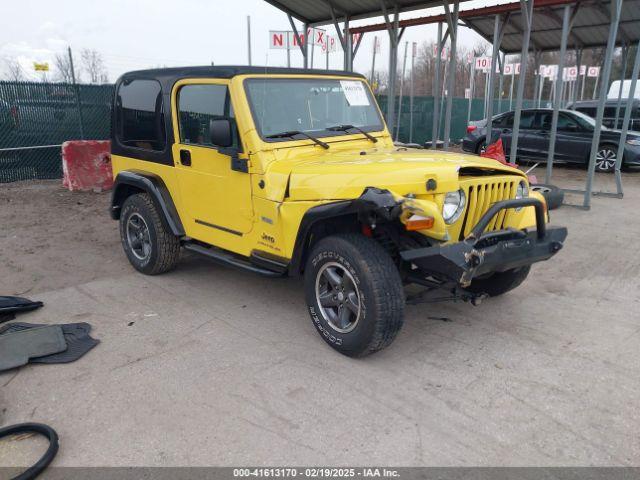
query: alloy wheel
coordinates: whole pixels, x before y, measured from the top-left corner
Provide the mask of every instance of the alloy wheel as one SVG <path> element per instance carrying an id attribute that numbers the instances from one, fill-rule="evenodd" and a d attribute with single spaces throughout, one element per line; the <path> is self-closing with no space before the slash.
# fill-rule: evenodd
<path id="1" fill-rule="evenodd" d="M 596 165 L 600 171 L 609 171 L 613 169 L 615 165 L 617 159 L 617 155 L 616 151 L 609 147 L 604 147 L 599 150 L 596 156 Z"/>
<path id="2" fill-rule="evenodd" d="M 137 213 L 133 213 L 129 218 L 126 225 L 126 235 L 128 246 L 136 258 L 143 261 L 149 257 L 151 253 L 151 241 L 148 227 L 143 217 Z"/>
<path id="3" fill-rule="evenodd" d="M 327 323 L 336 331 L 342 333 L 349 333 L 355 328 L 360 318 L 361 310 L 361 299 L 359 290 L 353 277 L 343 266 L 335 262 L 329 262 L 321 267 L 316 276 L 315 289 L 317 303 L 320 307 L 321 314 Z"/>

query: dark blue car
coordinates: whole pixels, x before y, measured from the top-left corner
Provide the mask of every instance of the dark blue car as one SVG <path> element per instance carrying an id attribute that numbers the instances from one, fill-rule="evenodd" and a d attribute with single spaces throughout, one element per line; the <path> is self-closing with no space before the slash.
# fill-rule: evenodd
<path id="1" fill-rule="evenodd" d="M 594 119 L 580 112 L 562 109 L 559 114 L 556 146 L 554 162 L 581 164 L 588 165 L 595 123 Z M 536 162 L 546 162 L 548 152 L 553 109 L 529 109 L 522 110 L 517 154 L 518 160 L 530 160 Z M 602 126 L 600 144 L 596 159 L 596 170 L 602 172 L 613 172 L 618 153 L 618 149 L 621 132 Z M 493 139 L 501 138 L 507 158 L 509 159 L 513 125 L 514 112 L 506 112 L 493 117 Z M 462 146 L 464 151 L 479 154 L 484 145 L 486 134 L 486 119 L 469 124 Z M 623 166 L 640 166 L 640 132 L 629 132 L 624 151 Z"/>

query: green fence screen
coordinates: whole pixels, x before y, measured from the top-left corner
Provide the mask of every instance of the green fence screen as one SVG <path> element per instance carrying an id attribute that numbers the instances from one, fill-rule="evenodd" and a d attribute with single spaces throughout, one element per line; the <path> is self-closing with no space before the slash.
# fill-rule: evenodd
<path id="1" fill-rule="evenodd" d="M 81 139 L 104 140 L 110 138 L 110 111 L 113 93 L 113 85 L 75 85 L 55 83 L 13 82 L 0 82 L 0 183 L 22 180 L 60 178 L 62 174 L 60 146 L 64 141 Z M 412 141 L 421 144 L 431 140 L 434 98 L 429 96 L 416 96 L 413 103 L 413 130 Z M 461 98 L 454 98 L 453 104 L 451 140 L 456 143 L 465 136 L 469 101 Z M 408 143 L 410 119 L 409 97 L 404 96 L 400 107 L 399 97 L 396 102 L 397 108 L 401 108 L 398 140 Z M 471 105 L 471 120 L 484 118 L 484 99 L 473 99 Z M 497 100 L 494 104 L 494 113 L 509 110 L 509 100 L 502 100 L 501 106 Z M 441 104 L 441 116 L 440 139 L 444 128 L 444 100 Z M 386 96 L 378 96 L 381 110 L 386 113 Z M 524 100 L 524 108 L 531 106 L 533 102 Z M 395 125 L 389 129 L 395 131 Z"/>
<path id="2" fill-rule="evenodd" d="M 82 139 L 108 139 L 110 135 L 110 110 L 113 92 L 113 85 L 75 85 L 55 83 L 15 82 L 0 82 L 0 183 L 20 180 L 58 178 L 62 177 L 60 146 L 64 141 Z"/>

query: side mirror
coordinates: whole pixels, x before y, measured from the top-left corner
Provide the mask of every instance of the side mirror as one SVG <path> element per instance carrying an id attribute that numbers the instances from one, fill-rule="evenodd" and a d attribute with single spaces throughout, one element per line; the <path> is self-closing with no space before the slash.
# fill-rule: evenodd
<path id="1" fill-rule="evenodd" d="M 211 144 L 221 147 L 230 147 L 233 143 L 231 122 L 227 119 L 211 119 L 209 125 Z"/>

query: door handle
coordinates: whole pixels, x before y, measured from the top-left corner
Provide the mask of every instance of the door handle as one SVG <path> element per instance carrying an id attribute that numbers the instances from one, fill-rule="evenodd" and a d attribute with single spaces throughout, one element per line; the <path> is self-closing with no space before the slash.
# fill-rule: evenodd
<path id="1" fill-rule="evenodd" d="M 191 154 L 189 150 L 185 150 L 184 149 L 180 150 L 180 163 L 184 166 L 191 166 Z"/>
<path id="2" fill-rule="evenodd" d="M 511 129 L 505 128 L 503 130 L 502 128 L 502 133 L 510 133 L 512 132 Z"/>

